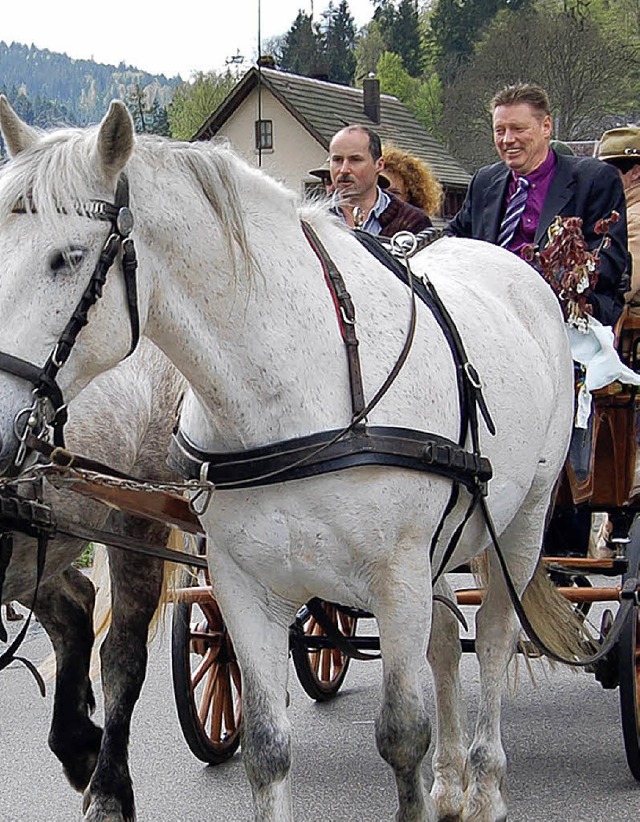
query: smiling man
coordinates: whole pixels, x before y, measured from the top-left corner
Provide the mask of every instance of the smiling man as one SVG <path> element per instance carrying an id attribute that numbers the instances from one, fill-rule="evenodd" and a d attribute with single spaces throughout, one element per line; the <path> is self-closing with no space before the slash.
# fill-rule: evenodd
<path id="1" fill-rule="evenodd" d="M 552 120 L 548 96 L 542 88 L 533 84 L 519 84 L 503 88 L 491 101 L 494 143 L 502 162 L 481 168 L 473 177 L 462 209 L 449 225 L 447 231 L 450 235 L 484 240 L 497 244 L 518 255 L 527 244 L 546 245 L 548 228 L 557 216 L 581 217 L 584 237 L 590 249 L 596 248 L 602 239 L 594 230 L 597 222 L 617 210 L 621 219 L 612 227 L 610 247 L 602 250 L 599 277 L 595 292 L 588 296 L 595 317 L 605 324 L 613 326 L 624 306 L 623 283 L 629 268 L 627 246 L 626 209 L 623 187 L 615 169 L 602 169 L 606 164 L 594 159 L 561 154 L 551 148 Z"/>

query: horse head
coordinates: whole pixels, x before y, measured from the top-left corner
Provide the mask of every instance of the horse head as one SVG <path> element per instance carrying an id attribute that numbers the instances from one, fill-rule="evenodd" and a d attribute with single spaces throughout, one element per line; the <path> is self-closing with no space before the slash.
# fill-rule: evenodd
<path id="1" fill-rule="evenodd" d="M 85 131 L 66 129 L 43 133 L 23 123 L 4 96 L 0 96 L 0 127 L 11 159 L 0 168 L 0 474 L 18 470 L 17 454 L 25 454 L 21 442 L 29 430 L 39 435 L 48 424 L 59 424 L 66 403 L 97 374 L 121 361 L 132 346 L 125 285 L 115 271 L 107 278 L 110 269 L 122 268 L 122 246 L 132 227 L 122 224 L 124 212 L 112 203 L 135 144 L 133 123 L 125 105 L 114 101 L 99 126 Z"/>

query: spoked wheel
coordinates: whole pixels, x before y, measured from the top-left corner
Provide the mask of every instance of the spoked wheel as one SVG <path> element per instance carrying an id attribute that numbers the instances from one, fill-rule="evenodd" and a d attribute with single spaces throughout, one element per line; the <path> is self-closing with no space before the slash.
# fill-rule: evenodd
<path id="1" fill-rule="evenodd" d="M 327 701 L 335 697 L 343 682 L 349 666 L 350 659 L 338 649 L 328 644 L 314 644 L 314 640 L 322 641 L 326 635 L 324 630 L 305 606 L 299 611 L 290 633 L 290 642 L 291 654 L 299 681 L 307 694 L 316 701 Z M 355 637 L 358 619 L 349 609 L 342 609 L 334 604 L 323 602 L 322 606 L 335 627 L 346 637 Z"/>
<path id="2" fill-rule="evenodd" d="M 211 765 L 221 764 L 233 756 L 239 745 L 242 713 L 240 671 L 225 624 L 206 577 L 202 575 L 200 581 L 207 584 L 193 586 L 194 580 L 182 592 L 185 599 L 179 599 L 174 606 L 172 628 L 172 669 L 174 690 L 179 721 L 188 746 L 197 758 Z"/>
<path id="3" fill-rule="evenodd" d="M 640 782 L 640 609 L 636 606 L 630 612 L 625 622 L 618 644 L 621 716 L 625 749 L 628 765 L 632 774 Z M 631 541 L 628 546 L 627 555 L 629 562 L 628 572 L 623 576 L 623 582 L 632 577 L 637 578 L 640 565 L 640 520 L 636 519 L 631 535 Z"/>

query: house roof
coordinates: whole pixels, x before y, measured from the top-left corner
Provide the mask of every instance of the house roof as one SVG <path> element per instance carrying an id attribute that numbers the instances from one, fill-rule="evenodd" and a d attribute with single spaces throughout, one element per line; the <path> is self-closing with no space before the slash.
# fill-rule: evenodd
<path id="1" fill-rule="evenodd" d="M 244 76 L 194 136 L 194 140 L 209 139 L 215 135 L 237 108 L 257 86 L 260 81 L 306 130 L 328 151 L 331 137 L 344 126 L 355 123 L 370 124 L 380 136 L 383 143 L 391 143 L 426 161 L 443 185 L 467 187 L 471 176 L 455 158 L 425 129 L 395 96 L 380 94 L 380 123 L 374 123 L 364 114 L 363 90 L 264 68 L 259 70 L 253 66 Z"/>

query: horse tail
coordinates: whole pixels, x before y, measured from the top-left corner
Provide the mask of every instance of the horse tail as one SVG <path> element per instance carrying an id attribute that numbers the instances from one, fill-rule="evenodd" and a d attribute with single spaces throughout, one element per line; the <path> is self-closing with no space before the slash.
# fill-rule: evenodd
<path id="1" fill-rule="evenodd" d="M 533 628 L 544 644 L 557 655 L 570 659 L 579 659 L 597 650 L 597 646 L 583 619 L 572 604 L 560 593 L 549 577 L 542 562 L 539 563 L 522 596 L 522 605 Z M 541 656 L 533 642 L 527 639 L 523 634 L 518 643 L 518 649 L 522 653 L 514 656 L 514 663 L 516 668 L 515 679 L 517 680 L 518 659 L 521 655 L 532 679 L 534 673 L 529 659 Z M 488 558 L 485 552 L 472 561 L 472 570 L 478 588 L 486 588 L 488 577 Z M 553 660 L 545 658 L 546 662 L 552 666 L 556 664 Z"/>
<path id="2" fill-rule="evenodd" d="M 522 604 L 534 630 L 549 649 L 561 657 L 572 659 L 580 659 L 597 650 L 597 645 L 587 627 L 584 619 L 575 608 L 558 590 L 549 577 L 542 562 L 540 562 L 522 597 Z"/>

